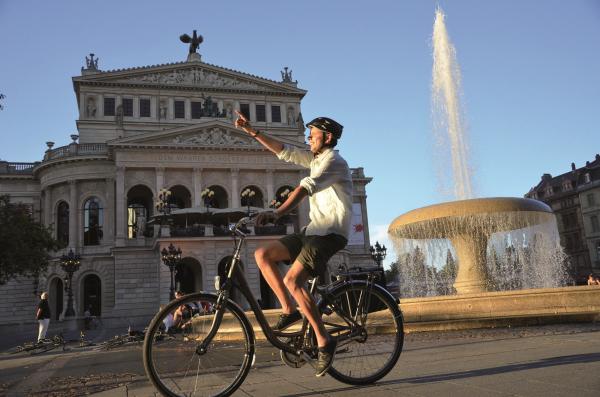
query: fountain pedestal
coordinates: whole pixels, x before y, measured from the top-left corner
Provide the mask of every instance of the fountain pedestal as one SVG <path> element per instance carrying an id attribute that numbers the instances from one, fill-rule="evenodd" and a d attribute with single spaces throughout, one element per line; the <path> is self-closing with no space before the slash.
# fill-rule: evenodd
<path id="1" fill-rule="evenodd" d="M 486 255 L 486 248 L 488 239 L 484 234 L 464 234 L 453 236 L 450 240 L 456 252 L 459 264 L 458 270 L 454 284 L 453 284 L 458 294 L 465 294 L 487 292 L 489 283 L 487 269 L 485 265 Z"/>

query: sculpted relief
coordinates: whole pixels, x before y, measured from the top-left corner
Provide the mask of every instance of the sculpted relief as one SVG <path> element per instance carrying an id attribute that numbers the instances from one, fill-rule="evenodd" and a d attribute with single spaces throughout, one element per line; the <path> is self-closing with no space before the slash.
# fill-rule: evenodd
<path id="1" fill-rule="evenodd" d="M 165 84 L 179 84 L 194 85 L 210 87 L 232 88 L 245 89 L 257 89 L 260 87 L 256 84 L 221 75 L 215 72 L 205 70 L 201 68 L 194 68 L 186 70 L 178 70 L 170 72 L 156 73 L 135 77 L 127 79 L 128 82 L 138 82 L 142 83 L 147 82 Z"/>
<path id="2" fill-rule="evenodd" d="M 258 142 L 248 137 L 245 137 L 234 134 L 229 131 L 218 128 L 214 128 L 205 130 L 191 136 L 188 135 L 175 137 L 172 142 L 176 144 L 189 145 L 220 146 L 259 146 Z"/>

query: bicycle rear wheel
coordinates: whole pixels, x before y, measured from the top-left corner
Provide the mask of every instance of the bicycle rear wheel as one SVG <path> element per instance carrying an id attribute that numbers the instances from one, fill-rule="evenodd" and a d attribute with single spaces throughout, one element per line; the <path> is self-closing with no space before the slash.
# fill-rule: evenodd
<path id="1" fill-rule="evenodd" d="M 211 307 L 216 304 L 216 296 L 211 294 L 198 293 L 187 295 L 170 303 L 157 314 L 150 323 L 144 342 L 144 364 L 147 375 L 158 390 L 166 396 L 229 396 L 239 387 L 249 372 L 254 355 L 254 335 L 250 324 L 241 309 L 230 301 L 221 309 L 225 314 L 214 337 L 204 352 L 198 352 L 197 348 L 206 338 L 211 328 L 216 315 L 215 311 L 196 315 L 190 319 L 182 318 L 178 325 L 171 322 L 180 318 L 178 310 L 182 305 L 198 302 L 201 307 Z"/>
<path id="2" fill-rule="evenodd" d="M 336 379 L 342 382 L 355 385 L 370 384 L 382 378 L 394 367 L 402 351 L 404 336 L 402 314 L 396 303 L 385 290 L 375 285 L 369 290 L 365 282 L 354 282 L 342 286 L 332 292 L 327 299 L 328 307 L 334 312 L 330 315 L 324 315 L 323 320 L 333 336 L 337 336 L 339 341 L 334 361 L 328 373 Z"/>

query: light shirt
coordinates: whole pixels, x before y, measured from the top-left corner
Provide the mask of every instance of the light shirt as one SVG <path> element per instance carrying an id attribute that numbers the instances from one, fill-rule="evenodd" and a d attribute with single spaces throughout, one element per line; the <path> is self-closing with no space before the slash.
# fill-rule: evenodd
<path id="1" fill-rule="evenodd" d="M 326 148 L 316 158 L 310 150 L 302 150 L 285 144 L 283 150 L 278 153 L 278 158 L 310 169 L 310 175 L 300 180 L 300 186 L 306 189 L 309 195 L 310 210 L 309 214 L 310 222 L 305 230 L 305 235 L 325 235 L 333 233 L 349 238 L 352 214 L 352 181 L 351 172 L 346 161 L 337 152 L 330 148 Z"/>

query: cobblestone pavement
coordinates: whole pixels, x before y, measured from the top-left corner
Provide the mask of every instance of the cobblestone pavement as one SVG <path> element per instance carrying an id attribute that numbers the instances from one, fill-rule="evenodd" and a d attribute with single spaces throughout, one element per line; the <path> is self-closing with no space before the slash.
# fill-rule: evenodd
<path id="1" fill-rule="evenodd" d="M 416 333 L 406 334 L 404 350 L 397 365 L 389 375 L 373 386 L 355 387 L 340 383 L 329 377 L 315 378 L 310 365 L 294 370 L 281 364 L 277 350 L 266 348 L 259 349 L 257 363 L 235 396 L 311 396 L 315 395 L 340 396 L 369 394 L 371 396 L 403 395 L 414 396 L 438 395 L 523 396 L 600 396 L 600 324 L 564 325 Z M 0 396 L 68 396 L 125 397 L 158 395 L 144 375 L 140 344 L 110 351 L 94 351 L 87 349 L 76 349 L 66 352 L 51 352 L 37 356 L 0 354 Z"/>

